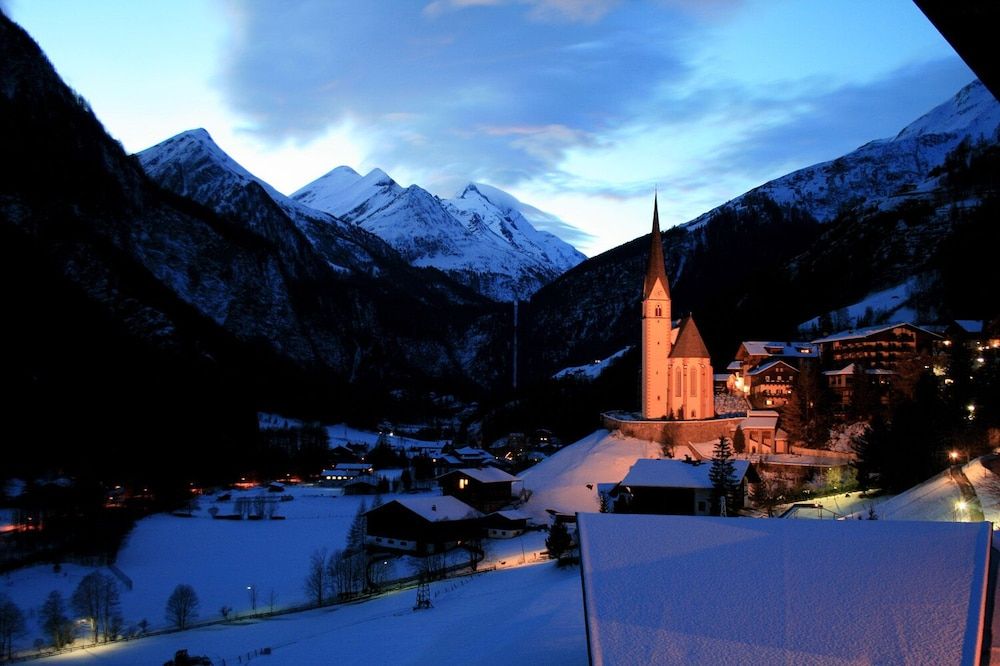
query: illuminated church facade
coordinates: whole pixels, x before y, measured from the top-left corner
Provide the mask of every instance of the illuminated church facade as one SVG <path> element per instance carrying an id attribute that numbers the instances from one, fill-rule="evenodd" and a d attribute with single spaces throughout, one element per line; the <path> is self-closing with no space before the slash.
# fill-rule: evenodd
<path id="1" fill-rule="evenodd" d="M 657 201 L 654 197 L 653 224 L 649 260 L 644 282 L 642 303 L 641 376 L 641 416 L 647 420 L 663 419 L 692 420 L 709 419 L 715 417 L 713 374 L 709 353 L 692 316 L 685 317 L 675 329 L 672 324 L 670 291 L 666 273 L 658 215 Z"/>

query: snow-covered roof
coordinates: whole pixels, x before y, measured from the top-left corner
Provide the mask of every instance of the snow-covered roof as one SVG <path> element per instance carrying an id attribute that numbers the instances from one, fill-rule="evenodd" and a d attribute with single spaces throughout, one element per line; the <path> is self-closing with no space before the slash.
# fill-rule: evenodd
<path id="1" fill-rule="evenodd" d="M 772 369 L 778 365 L 783 365 L 798 373 L 798 369 L 784 361 L 779 359 L 762 364 L 747 372 L 748 375 L 755 376 Z"/>
<path id="2" fill-rule="evenodd" d="M 803 341 L 745 341 L 741 343 L 747 354 L 751 356 L 781 356 L 807 358 L 818 356 L 815 343 Z"/>
<path id="3" fill-rule="evenodd" d="M 441 475 L 440 479 L 455 474 L 462 474 L 483 483 L 512 482 L 521 480 L 517 477 L 513 476 L 502 470 L 494 467 L 487 467 L 483 468 L 465 468 L 453 470 Z"/>
<path id="4" fill-rule="evenodd" d="M 932 336 L 939 337 L 937 334 L 923 327 L 907 322 L 898 322 L 894 323 L 844 331 L 828 336 L 814 340 L 813 344 L 820 344 L 832 342 L 864 338 L 898 327 L 908 327 L 925 333 Z"/>
<path id="5" fill-rule="evenodd" d="M 727 365 L 725 369 L 732 371 L 737 371 L 741 369 L 742 365 L 740 361 L 734 360 Z"/>
<path id="6" fill-rule="evenodd" d="M 956 325 L 958 326 L 968 333 L 979 334 L 983 332 L 983 328 L 984 322 L 981 320 L 955 320 Z"/>
<path id="7" fill-rule="evenodd" d="M 470 518 L 480 518 L 484 515 L 477 510 L 452 496 L 427 496 L 423 497 L 405 497 L 392 500 L 425 519 L 432 522 L 460 520 Z"/>
<path id="8" fill-rule="evenodd" d="M 809 521 L 585 513 L 578 518 L 585 615 L 592 664 L 657 664 L 878 663 L 979 664 L 991 539 L 991 524 L 875 521 Z M 733 562 L 767 562 L 747 576 L 734 569 Z"/>
<path id="9" fill-rule="evenodd" d="M 774 429 L 776 425 L 778 417 L 777 415 L 772 416 L 768 415 L 754 415 L 752 414 L 740 422 L 739 426 L 745 430 L 748 429 Z"/>
<path id="10" fill-rule="evenodd" d="M 489 459 L 492 459 L 493 455 L 483 450 L 470 447 L 465 447 L 454 450 L 453 454 L 460 457 L 477 457 Z"/>
<path id="11" fill-rule="evenodd" d="M 704 461 L 699 464 L 694 464 L 679 460 L 665 459 L 639 459 L 634 463 L 621 483 L 624 486 L 652 487 L 691 488 L 710 489 L 713 485 L 709 479 L 710 461 Z M 746 474 L 749 464 L 747 460 L 733 460 L 735 476 L 739 481 Z"/>
<path id="12" fill-rule="evenodd" d="M 367 463 L 338 463 L 333 466 L 336 471 L 357 471 L 364 472 L 372 469 L 372 465 Z"/>
<path id="13" fill-rule="evenodd" d="M 823 375 L 828 376 L 851 375 L 856 371 L 856 363 L 851 363 L 839 370 L 833 370 L 823 371 Z M 895 375 L 897 372 L 888 369 L 871 368 L 865 369 L 865 373 L 869 375 Z"/>
<path id="14" fill-rule="evenodd" d="M 527 513 L 517 510 L 502 510 L 500 511 L 496 511 L 489 515 L 496 515 L 512 521 L 525 520 L 531 519 Z"/>

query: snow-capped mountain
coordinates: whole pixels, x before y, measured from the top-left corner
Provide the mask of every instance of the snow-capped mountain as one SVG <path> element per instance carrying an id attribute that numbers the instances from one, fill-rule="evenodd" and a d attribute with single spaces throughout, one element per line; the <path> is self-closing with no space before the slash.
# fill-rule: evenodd
<path id="1" fill-rule="evenodd" d="M 807 167 L 762 185 L 662 235 L 675 312 L 694 311 L 713 356 L 728 357 L 742 336 L 792 335 L 799 324 L 840 309 L 855 317 L 876 317 L 909 315 L 928 323 L 940 317 L 991 319 L 1000 313 L 977 294 L 994 293 L 1000 286 L 990 268 L 998 231 L 995 215 L 1000 138 L 1000 103 L 976 80 L 890 138 L 872 141 L 839 158 Z M 649 240 L 647 235 L 588 260 L 535 294 L 525 320 L 524 368 L 542 373 L 605 356 L 635 341 L 635 313 Z M 661 210 L 670 203 L 660 198 Z"/>
<path id="2" fill-rule="evenodd" d="M 470 184 L 455 199 L 441 200 L 416 185 L 403 188 L 378 168 L 363 176 L 342 165 L 291 195 L 295 201 L 340 217 L 384 239 L 414 265 L 439 268 L 460 282 L 493 299 L 504 301 L 527 298 L 539 288 L 584 259 L 583 255 L 554 235 L 536 230 L 520 211 L 522 207 L 535 213 L 540 219 L 547 214 L 524 205 L 499 189 L 482 187 L 491 194 L 485 195 L 479 186 Z"/>
<path id="3" fill-rule="evenodd" d="M 739 206 L 745 196 L 764 195 L 783 205 L 792 205 L 807 210 L 820 222 L 830 221 L 842 210 L 863 202 L 868 205 L 881 201 L 891 205 L 894 199 L 911 197 L 935 186 L 934 181 L 926 182 L 930 171 L 944 162 L 946 156 L 964 140 L 974 142 L 982 138 L 996 142 L 1000 121 L 1000 106 L 983 84 L 977 80 L 967 85 L 952 98 L 927 113 L 903 129 L 893 138 L 874 140 L 839 158 L 807 167 L 771 181 L 729 202 L 726 206 Z M 716 208 L 687 223 L 691 229 L 701 226 L 715 214 Z"/>

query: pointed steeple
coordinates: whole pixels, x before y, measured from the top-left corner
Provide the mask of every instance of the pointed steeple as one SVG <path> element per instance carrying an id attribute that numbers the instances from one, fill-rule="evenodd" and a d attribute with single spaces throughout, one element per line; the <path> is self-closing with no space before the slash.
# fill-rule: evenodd
<path id="1" fill-rule="evenodd" d="M 709 353 L 692 316 L 690 314 L 681 322 L 676 341 L 669 355 L 674 358 L 698 358 L 705 359 L 710 358 Z"/>
<path id="2" fill-rule="evenodd" d="M 649 259 L 643 290 L 643 299 L 648 298 L 657 279 L 660 279 L 668 297 L 670 296 L 669 287 L 665 271 L 665 263 L 658 217 L 658 208 L 657 195 L 654 193 L 654 202 L 653 221 Z"/>

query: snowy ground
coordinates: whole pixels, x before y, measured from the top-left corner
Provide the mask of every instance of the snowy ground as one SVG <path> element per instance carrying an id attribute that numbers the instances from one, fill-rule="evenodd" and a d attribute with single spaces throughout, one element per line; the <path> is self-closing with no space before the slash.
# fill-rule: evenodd
<path id="1" fill-rule="evenodd" d="M 619 483 L 638 458 L 663 458 L 660 444 L 623 436 L 619 433 L 610 433 L 606 430 L 598 430 L 579 441 L 562 449 L 547 459 L 522 473 L 524 488 L 532 492 L 530 500 L 520 508 L 538 521 L 548 519 L 547 509 L 567 513 L 599 511 L 598 483 Z"/>
<path id="2" fill-rule="evenodd" d="M 775 515 L 785 518 L 808 519 L 836 519 L 850 515 L 867 517 L 869 508 L 873 508 L 878 516 L 880 512 L 880 505 L 890 500 L 891 496 L 884 495 L 874 496 L 863 495 L 859 490 L 853 492 L 810 499 L 775 507 Z M 788 515 L 784 512 L 792 510 Z"/>
<path id="3" fill-rule="evenodd" d="M 100 647 L 43 660 L 42 663 L 78 663 L 127 666 L 164 663 L 177 649 L 186 648 L 190 654 L 208 656 L 217 664 L 258 663 L 269 666 L 332 663 L 397 664 L 586 664 L 587 652 L 579 571 L 574 567 L 560 569 L 549 562 L 540 565 L 514 568 L 431 584 L 432 609 L 414 611 L 415 590 L 405 590 L 363 603 L 331 607 L 264 620 L 214 626 Z M 261 648 L 271 648 L 271 656 L 252 657 Z"/>
<path id="4" fill-rule="evenodd" d="M 275 652 L 264 664 L 314 663 L 328 659 L 377 663 L 425 663 L 441 660 L 463 663 L 583 663 L 587 660 L 578 569 L 560 570 L 542 560 L 545 532 L 531 532 L 518 539 L 488 541 L 486 567 L 498 570 L 463 579 L 433 584 L 435 609 L 413 614 L 415 592 L 411 589 L 363 603 L 230 624 L 220 624 L 62 655 L 52 660 L 104 664 L 161 664 L 180 648 L 231 661 L 267 646 Z M 268 608 L 273 594 L 277 608 L 298 605 L 307 600 L 302 584 L 310 554 L 318 548 L 340 549 L 359 504 L 372 498 L 338 497 L 332 489 L 302 486 L 286 491 L 296 499 L 278 504 L 281 521 L 228 521 L 211 519 L 207 509 L 217 505 L 224 514 L 233 508 L 206 495 L 190 519 L 159 514 L 140 521 L 123 548 L 117 564 L 134 583 L 132 591 L 122 591 L 122 610 L 128 626 L 146 618 L 153 629 L 165 627 L 164 605 L 173 587 L 182 582 L 193 585 L 201 600 L 199 621 L 220 620 L 220 607 L 229 605 L 241 617 L 250 610 L 250 585 L 254 588 L 258 610 Z M 569 512 L 597 510 L 597 484 L 619 482 L 638 458 L 662 458 L 658 444 L 598 430 L 523 473 L 524 485 L 534 493 L 523 510 L 541 521 L 547 521 L 547 509 Z M 58 574 L 47 566 L 32 567 L 0 577 L 0 589 L 29 615 L 30 632 L 18 644 L 25 649 L 41 634 L 37 627 L 37 610 L 51 590 L 60 590 L 66 598 L 90 568 L 66 564 Z M 948 472 L 876 507 L 881 519 L 954 520 L 954 504 L 963 492 Z M 963 468 L 989 520 L 1000 520 L 1000 498 L 995 475 L 977 459 Z M 849 513 L 848 497 L 825 498 L 838 512 Z M 397 576 L 411 575 L 412 567 L 402 559 L 392 565 Z M 234 498 L 260 491 L 233 492 Z"/>

